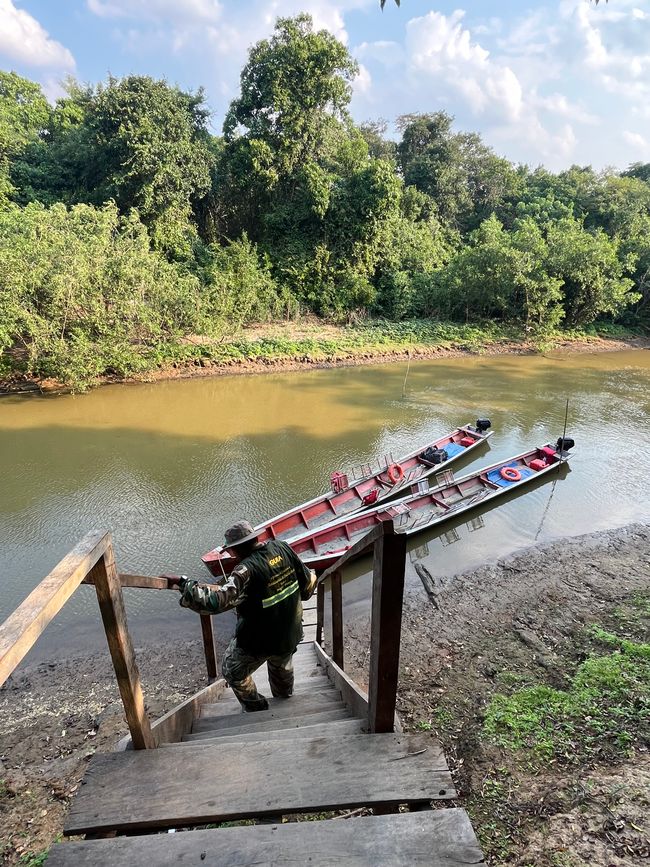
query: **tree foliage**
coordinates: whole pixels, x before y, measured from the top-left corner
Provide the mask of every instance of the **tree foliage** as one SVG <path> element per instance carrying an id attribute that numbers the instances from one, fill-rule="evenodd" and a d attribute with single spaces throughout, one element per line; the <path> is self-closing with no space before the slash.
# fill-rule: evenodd
<path id="1" fill-rule="evenodd" d="M 66 95 L 50 107 L 39 86 L 12 73 L 0 73 L 0 356 L 5 366 L 21 366 L 40 376 L 51 375 L 80 387 L 106 371 L 124 373 L 155 364 L 163 345 L 221 335 L 258 321 L 282 320 L 305 312 L 352 322 L 364 317 L 449 319 L 468 324 L 493 320 L 536 333 L 590 325 L 602 317 L 632 324 L 647 324 L 650 308 L 650 164 L 634 163 L 621 173 L 574 165 L 558 173 L 514 165 L 499 156 L 475 133 L 456 130 L 452 115 L 439 111 L 355 125 L 348 110 L 357 65 L 344 45 L 305 14 L 278 20 L 273 34 L 252 47 L 241 77 L 241 90 L 230 106 L 221 136 L 211 135 L 203 92 L 191 93 L 145 76 L 129 76 L 92 86 L 67 81 Z"/>
<path id="2" fill-rule="evenodd" d="M 69 209 L 61 203 L 48 208 L 36 202 L 23 208 L 11 207 L 0 211 L 0 351 L 19 346 L 28 370 L 43 376 L 55 376 L 78 386 L 108 370 L 123 374 L 142 368 L 145 348 L 153 346 L 161 339 L 204 330 L 212 326 L 197 279 L 167 262 L 162 255 L 151 250 L 146 228 L 134 215 L 122 219 L 114 203 L 98 208 L 81 204 Z"/>

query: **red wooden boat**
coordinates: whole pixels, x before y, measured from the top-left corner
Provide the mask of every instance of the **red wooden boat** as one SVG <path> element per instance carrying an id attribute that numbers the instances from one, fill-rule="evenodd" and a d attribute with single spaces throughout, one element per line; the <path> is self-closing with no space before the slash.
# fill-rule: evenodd
<path id="1" fill-rule="evenodd" d="M 393 519 L 396 532 L 412 535 L 428 529 L 478 505 L 485 503 L 513 490 L 518 489 L 557 469 L 557 465 L 567 461 L 574 442 L 569 438 L 560 438 L 555 446 L 547 444 L 486 467 L 454 480 L 452 471 L 443 471 L 449 478 L 433 488 L 418 492 L 392 503 L 365 511 L 303 535 L 291 541 L 291 546 L 305 563 L 316 570 L 325 569 L 381 521 Z M 226 571 L 232 558 L 223 561 Z"/>
<path id="2" fill-rule="evenodd" d="M 348 474 L 336 472 L 332 474 L 330 491 L 265 522 L 255 527 L 261 542 L 276 539 L 289 541 L 327 526 L 344 518 L 411 490 L 412 487 L 461 457 L 470 453 L 491 436 L 489 419 L 478 419 L 475 426 L 467 425 L 423 446 L 395 462 L 390 454 L 374 466 L 368 464 Z M 232 568 L 232 559 L 220 546 L 203 555 L 202 560 L 213 575 L 220 576 Z"/>
<path id="3" fill-rule="evenodd" d="M 319 571 L 330 565 L 380 521 L 393 519 L 396 532 L 412 535 L 428 529 L 478 505 L 496 498 L 514 489 L 520 488 L 557 468 L 558 463 L 568 461 L 568 449 L 573 447 L 573 441 L 565 437 L 565 449 L 559 451 L 562 438 L 555 447 L 548 444 L 476 471 L 457 479 L 450 480 L 424 492 L 419 492 L 390 504 L 362 512 L 357 516 L 334 523 L 318 531 L 306 534 L 291 542 L 291 546 L 306 564 Z"/>

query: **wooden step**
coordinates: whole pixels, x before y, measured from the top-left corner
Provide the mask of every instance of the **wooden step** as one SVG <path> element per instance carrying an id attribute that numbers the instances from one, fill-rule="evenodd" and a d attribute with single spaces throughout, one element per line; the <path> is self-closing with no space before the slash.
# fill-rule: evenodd
<path id="1" fill-rule="evenodd" d="M 298 716 L 292 716 L 281 719 L 272 719 L 265 722 L 247 723 L 248 718 L 255 718 L 259 714 L 252 714 L 240 717 L 243 725 L 230 727 L 219 730 L 208 730 L 194 734 L 188 734 L 183 737 L 184 741 L 193 741 L 219 737 L 231 737 L 238 734 L 260 733 L 287 730 L 295 731 L 304 726 L 352 718 L 352 714 L 347 708 L 343 707 L 332 710 L 319 712 L 314 712 Z"/>
<path id="2" fill-rule="evenodd" d="M 220 697 L 216 703 L 205 704 L 201 706 L 200 713 L 200 717 L 216 717 L 228 712 L 231 707 L 237 710 L 241 711 L 241 706 L 235 695 L 229 689 L 225 694 L 223 698 Z M 328 680 L 324 678 L 325 684 L 313 689 L 302 688 L 293 694 L 292 699 L 303 699 L 307 697 L 317 699 L 321 697 L 333 699 L 337 700 L 341 700 L 341 693 Z M 287 702 L 287 699 L 275 699 L 267 692 L 267 699 L 270 704 L 278 701 Z"/>
<path id="3" fill-rule="evenodd" d="M 47 865 L 51 867 L 169 867 L 180 864 L 228 867 L 258 867 L 268 865 L 292 867 L 307 863 L 312 867 L 378 867 L 420 867 L 454 867 L 485 864 L 467 814 L 462 809 L 450 808 L 442 810 L 332 820 L 192 831 L 176 834 L 140 836 L 57 844 L 50 850 Z"/>
<path id="4" fill-rule="evenodd" d="M 242 713 L 242 708 L 238 700 L 231 694 L 216 703 L 202 706 L 198 716 L 201 718 L 214 718 L 222 716 L 229 716 Z M 294 693 L 292 698 L 303 698 L 310 697 L 318 699 L 321 695 L 333 697 L 341 700 L 341 694 L 332 686 L 317 690 L 300 690 Z M 269 691 L 265 694 L 269 702 L 274 701 Z"/>
<path id="5" fill-rule="evenodd" d="M 96 754 L 91 759 L 82 785 L 72 804 L 63 830 L 66 835 L 100 832 L 179 827 L 282 814 L 413 803 L 423 804 L 439 798 L 454 798 L 456 793 L 440 747 L 427 732 L 298 739 L 292 742 L 266 741 L 248 744 L 245 750 L 230 749 L 226 755 L 218 742 L 198 750 L 162 749 Z"/>
<path id="6" fill-rule="evenodd" d="M 232 735 L 228 732 L 215 737 L 210 737 L 208 733 L 186 737 L 191 739 L 178 742 L 161 744 L 161 747 L 167 748 L 179 746 L 186 747 L 191 746 L 195 748 L 218 741 L 222 745 L 227 743 L 242 744 L 263 741 L 292 741 L 296 738 L 331 736 L 343 737 L 352 734 L 361 734 L 366 721 L 348 717 L 319 723 L 311 723 L 297 727 L 275 730 Z"/>
<path id="7" fill-rule="evenodd" d="M 234 726 L 256 722 L 266 722 L 314 712 L 333 710 L 344 707 L 341 698 L 340 692 L 335 690 L 331 696 L 324 694 L 312 697 L 309 693 L 303 696 L 294 696 L 288 699 L 268 699 L 269 710 L 251 712 L 243 712 L 239 714 L 228 714 L 221 716 L 202 716 L 194 720 L 192 733 L 197 733 L 208 730 L 221 730 Z"/>

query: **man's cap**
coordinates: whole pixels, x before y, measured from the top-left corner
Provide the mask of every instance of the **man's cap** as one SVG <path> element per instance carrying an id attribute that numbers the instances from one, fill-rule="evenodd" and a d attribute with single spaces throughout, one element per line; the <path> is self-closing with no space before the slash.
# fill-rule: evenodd
<path id="1" fill-rule="evenodd" d="M 239 521 L 225 531 L 225 547 L 235 547 L 241 544 L 258 539 L 258 533 L 253 528 L 249 522 L 245 521 Z"/>

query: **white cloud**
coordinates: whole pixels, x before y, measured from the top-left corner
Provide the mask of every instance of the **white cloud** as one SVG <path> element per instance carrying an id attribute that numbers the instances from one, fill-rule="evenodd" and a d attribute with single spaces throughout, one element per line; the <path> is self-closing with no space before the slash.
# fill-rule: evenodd
<path id="1" fill-rule="evenodd" d="M 489 52 L 473 39 L 470 31 L 462 26 L 463 11 L 457 10 L 450 16 L 435 12 L 410 20 L 407 25 L 406 45 L 412 77 L 425 76 L 434 93 L 438 90 L 455 93 L 467 102 L 474 114 L 479 115 L 488 112 L 505 120 L 514 120 L 522 113 L 522 86 L 511 68 L 492 60 Z"/>
<path id="2" fill-rule="evenodd" d="M 354 81 L 354 89 L 360 93 L 367 93 L 371 90 L 372 84 L 372 78 L 369 71 L 363 64 L 359 64 L 359 71 L 357 76 Z"/>
<path id="3" fill-rule="evenodd" d="M 59 68 L 63 71 L 74 69 L 75 62 L 71 52 L 60 43 L 52 39 L 39 22 L 26 11 L 16 8 L 12 0 L 0 0 L 0 55 L 4 55 L 13 61 L 36 67 L 44 67 Z"/>
<path id="4" fill-rule="evenodd" d="M 88 9 L 99 17 L 110 18 L 126 18 L 163 21 L 205 22 L 213 22 L 220 19 L 222 11 L 222 6 L 219 0 L 87 0 Z"/>
<path id="5" fill-rule="evenodd" d="M 557 116 L 571 119 L 573 122 L 593 125 L 599 123 L 598 116 L 588 111 L 581 105 L 570 101 L 565 95 L 556 92 L 546 96 L 537 96 L 533 102 L 537 107 Z"/>
<path id="6" fill-rule="evenodd" d="M 377 41 L 372 43 L 364 42 L 354 48 L 354 56 L 359 60 L 378 61 L 384 68 L 392 68 L 398 66 L 403 65 L 405 61 L 405 52 L 403 46 L 397 42 L 391 41 Z"/>
<path id="7" fill-rule="evenodd" d="M 600 10 L 589 8 L 584 4 L 578 4 L 576 0 L 563 0 L 561 6 L 565 20 L 575 28 L 575 35 L 579 48 L 576 60 L 581 61 L 594 72 L 607 90 L 626 97 L 633 102 L 650 95 L 650 16 L 637 7 L 635 0 L 618 0 L 615 10 L 613 4 Z"/>
<path id="8" fill-rule="evenodd" d="M 647 140 L 639 133 L 625 130 L 621 135 L 626 143 L 634 148 L 647 152 L 650 150 Z"/>

